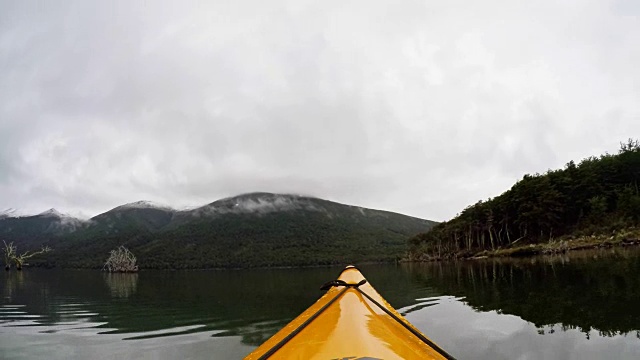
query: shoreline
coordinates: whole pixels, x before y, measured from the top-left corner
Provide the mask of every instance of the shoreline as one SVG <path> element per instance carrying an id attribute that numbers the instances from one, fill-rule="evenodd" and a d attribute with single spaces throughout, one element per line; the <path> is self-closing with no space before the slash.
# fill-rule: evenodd
<path id="1" fill-rule="evenodd" d="M 509 258 L 527 257 L 531 257 L 539 255 L 545 255 L 562 254 L 572 251 L 592 249 L 634 246 L 640 245 L 640 230 L 636 229 L 627 229 L 610 235 L 568 236 L 564 236 L 544 243 L 530 244 L 526 244 L 504 248 L 500 248 L 493 250 L 484 250 L 473 253 L 468 252 L 449 254 L 439 257 L 430 256 L 426 254 L 403 260 L 402 262 L 428 262 L 454 260 L 474 260 L 490 258 L 511 257 Z"/>
<path id="2" fill-rule="evenodd" d="M 514 258 L 521 257 L 527 257 L 541 255 L 546 255 L 561 254 L 573 251 L 604 248 L 635 246 L 640 245 L 640 238 L 631 239 L 627 239 L 620 241 L 614 241 L 614 239 L 594 236 L 590 237 L 584 237 L 573 240 L 562 240 L 554 242 L 539 244 L 531 244 L 511 248 L 492 250 L 486 250 L 471 257 L 463 258 L 473 260 L 478 259 L 502 257 L 510 257 Z"/>
<path id="3" fill-rule="evenodd" d="M 134 272 L 110 272 L 102 270 L 97 267 L 76 267 L 54 266 L 50 267 L 44 266 L 29 266 L 27 267 L 33 269 L 56 270 L 97 270 L 106 274 L 135 274 L 144 271 L 231 271 L 254 270 L 272 270 L 295 269 L 329 268 L 343 268 L 348 265 L 366 266 L 370 265 L 387 264 L 397 264 L 403 262 L 400 260 L 394 259 L 396 260 L 380 261 L 350 262 L 328 264 L 296 265 L 271 266 L 257 267 L 222 267 L 200 268 L 164 268 L 142 267 Z"/>

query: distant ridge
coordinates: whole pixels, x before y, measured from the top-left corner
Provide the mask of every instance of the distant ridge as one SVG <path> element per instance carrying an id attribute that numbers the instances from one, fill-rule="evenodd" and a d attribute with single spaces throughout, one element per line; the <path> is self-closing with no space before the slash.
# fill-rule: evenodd
<path id="1" fill-rule="evenodd" d="M 285 266 L 298 266 L 396 260 L 407 251 L 407 238 L 430 229 L 436 222 L 390 212 L 347 205 L 308 196 L 257 192 L 221 199 L 194 209 L 180 210 L 146 201 L 140 201 L 119 206 L 84 221 L 61 214 L 53 209 L 32 217 L 0 218 L 0 237 L 25 247 L 35 247 L 45 244 L 57 249 L 39 262 L 33 261 L 35 265 L 73 267 L 100 267 L 109 250 L 124 244 L 137 255 L 141 268 L 211 268 Z"/>

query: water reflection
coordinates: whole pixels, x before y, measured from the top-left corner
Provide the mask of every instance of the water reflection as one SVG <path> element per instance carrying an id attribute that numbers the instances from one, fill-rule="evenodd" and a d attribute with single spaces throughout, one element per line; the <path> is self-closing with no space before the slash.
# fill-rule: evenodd
<path id="1" fill-rule="evenodd" d="M 159 358 L 183 358 L 195 351 L 203 358 L 241 358 L 317 300 L 322 293 L 318 287 L 336 277 L 341 268 L 315 268 L 241 271 L 143 271 L 137 274 L 105 274 L 98 271 L 63 271 L 31 269 L 0 273 L 0 359 L 45 358 L 51 348 L 61 349 L 51 358 L 66 358 L 65 351 L 77 351 L 75 358 L 100 352 L 125 358 L 143 357 L 152 352 Z M 618 358 L 639 358 L 640 302 L 640 249 L 616 250 L 573 253 L 561 256 L 514 260 L 506 259 L 444 263 L 361 266 L 362 272 L 384 298 L 430 337 L 459 358 L 493 359 L 498 358 L 550 358 L 561 359 L 615 352 Z M 505 349 L 512 349 L 516 343 L 520 347 L 505 355 Z M 531 355 L 522 357 L 524 347 Z M 590 350 L 576 350 L 587 345 Z M 565 348 L 568 341 L 575 347 Z M 481 356 L 480 348 L 487 350 Z"/>
<path id="2" fill-rule="evenodd" d="M 16 290 L 24 285 L 24 276 L 25 276 L 23 271 L 11 271 L 6 273 L 5 282 L 3 289 L 3 296 L 7 299 L 11 299 L 14 294 Z"/>
<path id="3" fill-rule="evenodd" d="M 581 331 L 588 338 L 593 330 L 602 336 L 613 336 L 630 333 L 640 338 L 640 279 L 637 275 L 640 269 L 640 260 L 637 249 L 615 249 L 611 250 L 587 251 L 561 256 L 553 256 L 524 259 L 488 259 L 484 261 L 466 261 L 451 263 L 410 264 L 405 267 L 417 282 L 434 286 L 444 293 L 464 297 L 464 301 L 478 311 L 496 311 L 502 314 L 511 314 L 533 323 L 539 328 L 539 335 L 574 329 Z"/>
<path id="4" fill-rule="evenodd" d="M 289 269 L 246 271 L 187 271 L 181 272 L 149 271 L 133 274 L 107 274 L 91 270 L 63 271 L 29 269 L 21 273 L 13 272 L 5 274 L 6 281 L 0 284 L 4 298 L 1 304 L 20 304 L 29 315 L 39 317 L 38 324 L 51 325 L 72 320 L 96 325 L 96 331 L 105 334 L 134 334 L 125 338 L 169 336 L 209 331 L 216 337 L 240 336 L 244 344 L 257 346 L 322 296 L 319 286 L 336 276 L 342 268 L 317 268 L 312 269 Z M 389 300 L 396 308 L 416 304 L 414 299 L 437 294 L 429 287 L 416 286 L 413 280 L 395 266 L 364 266 L 363 270 L 379 290 L 385 292 Z"/>
<path id="5" fill-rule="evenodd" d="M 138 274 L 136 273 L 105 273 L 103 277 L 105 278 L 106 283 L 110 290 L 112 297 L 123 298 L 127 298 L 133 294 L 137 290 Z"/>

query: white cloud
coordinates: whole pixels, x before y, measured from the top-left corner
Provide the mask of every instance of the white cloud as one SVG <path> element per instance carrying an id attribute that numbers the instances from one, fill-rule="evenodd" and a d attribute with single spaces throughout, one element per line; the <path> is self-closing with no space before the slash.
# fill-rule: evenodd
<path id="1" fill-rule="evenodd" d="M 304 193 L 347 203 L 396 211 L 438 220 L 446 220 L 470 203 L 501 193 L 524 174 L 563 166 L 567 161 L 616 150 L 618 142 L 638 135 L 640 128 L 640 46 L 639 12 L 634 2 L 600 1 L 518 3 L 499 1 L 484 3 L 420 1 L 346 1 L 337 3 L 298 1 L 213 3 L 93 4 L 81 1 L 54 6 L 4 2 L 0 22 L 0 64 L 4 74 L 0 86 L 0 207 L 37 212 L 54 206 L 64 212 L 96 213 L 133 200 L 147 199 L 180 206 L 197 205 L 242 192 L 265 191 Z"/>

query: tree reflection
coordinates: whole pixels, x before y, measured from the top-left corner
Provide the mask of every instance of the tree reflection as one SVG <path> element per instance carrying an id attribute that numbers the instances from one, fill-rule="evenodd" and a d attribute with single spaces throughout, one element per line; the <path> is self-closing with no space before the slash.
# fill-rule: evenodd
<path id="1" fill-rule="evenodd" d="M 640 258 L 637 250 L 611 250 L 588 251 L 559 256 L 524 259 L 489 259 L 481 261 L 466 261 L 451 263 L 412 264 L 406 267 L 417 281 L 434 285 L 444 293 L 465 297 L 464 301 L 478 311 L 496 311 L 500 313 L 516 315 L 538 327 L 540 334 L 549 334 L 558 330 L 576 329 L 587 334 L 594 329 L 604 336 L 633 333 L 637 336 L 640 326 L 640 279 L 637 275 L 640 270 Z"/>
<path id="2" fill-rule="evenodd" d="M 5 278 L 4 277 L 5 283 L 3 290 L 3 296 L 10 301 L 14 297 L 14 293 L 20 288 L 24 286 L 24 276 L 25 276 L 23 272 L 7 272 Z"/>
<path id="3" fill-rule="evenodd" d="M 138 280 L 138 273 L 105 273 L 104 278 L 110 291 L 112 297 L 121 298 L 127 298 L 136 292 Z"/>

